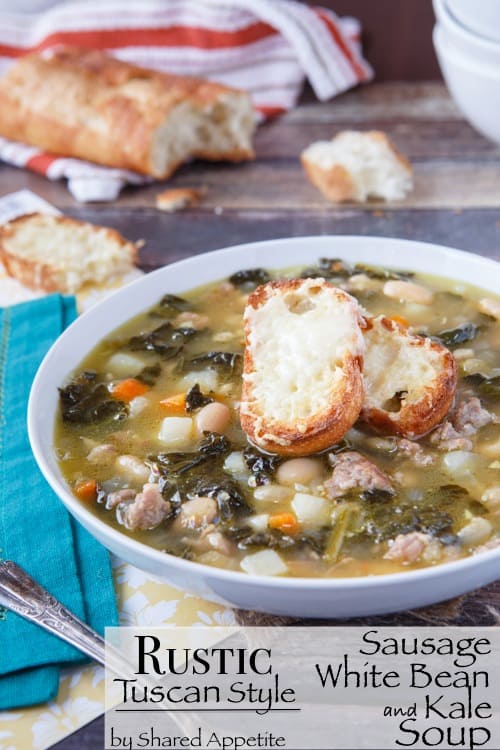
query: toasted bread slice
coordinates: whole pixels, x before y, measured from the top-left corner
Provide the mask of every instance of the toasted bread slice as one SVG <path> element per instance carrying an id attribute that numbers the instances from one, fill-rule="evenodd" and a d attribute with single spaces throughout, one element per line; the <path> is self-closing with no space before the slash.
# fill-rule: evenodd
<path id="1" fill-rule="evenodd" d="M 74 293 L 87 282 L 99 284 L 114 276 L 127 273 L 132 269 L 137 253 L 136 246 L 113 229 L 90 224 L 69 217 L 35 213 L 19 217 L 0 227 L 0 259 L 4 264 L 8 274 L 30 288 L 50 292 Z"/>
<path id="2" fill-rule="evenodd" d="M 452 405 L 457 383 L 457 369 L 454 356 L 446 347 L 430 339 L 410 334 L 401 324 L 384 316 L 367 319 L 367 326 L 364 331 L 365 347 L 364 381 L 365 387 L 365 402 L 360 416 L 379 432 L 413 439 L 424 435 L 442 421 Z"/>
<path id="3" fill-rule="evenodd" d="M 355 131 L 342 131 L 329 141 L 320 141 L 313 143 L 301 153 L 301 162 L 311 182 L 333 203 L 348 201 L 364 202 L 371 198 L 383 199 L 389 201 L 403 199 L 412 188 L 412 168 L 408 161 L 394 146 L 385 133 L 378 131 L 359 132 Z"/>
<path id="4" fill-rule="evenodd" d="M 249 297 L 244 316 L 245 344 L 243 383 L 240 417 L 242 426 L 252 442 L 264 450 L 286 456 L 300 456 L 320 451 L 338 442 L 358 418 L 364 396 L 362 374 L 364 343 L 360 326 L 363 321 L 357 301 L 353 297 L 322 279 L 295 279 L 270 282 L 257 288 Z"/>

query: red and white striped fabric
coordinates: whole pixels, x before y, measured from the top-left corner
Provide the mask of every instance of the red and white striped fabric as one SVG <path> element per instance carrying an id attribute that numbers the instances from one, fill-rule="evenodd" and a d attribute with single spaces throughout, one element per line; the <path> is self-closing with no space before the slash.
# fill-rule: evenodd
<path id="1" fill-rule="evenodd" d="M 183 75 L 201 76 L 250 91 L 260 118 L 276 115 L 294 106 L 306 77 L 320 100 L 326 100 L 351 87 L 372 77 L 372 70 L 362 55 L 359 41 L 360 27 L 355 19 L 337 17 L 332 11 L 319 7 L 309 7 L 295 0 L 127 0 L 87 0 L 56 5 L 38 16 L 0 12 L 0 75 L 18 56 L 64 44 L 103 49 L 120 58 L 140 65 Z M 17 166 L 27 167 L 52 179 L 67 178 L 70 191 L 80 201 L 113 200 L 126 183 L 139 184 L 148 180 L 143 176 L 122 170 L 109 169 L 75 159 L 61 158 L 42 153 L 36 149 L 0 138 L 0 159 Z"/>

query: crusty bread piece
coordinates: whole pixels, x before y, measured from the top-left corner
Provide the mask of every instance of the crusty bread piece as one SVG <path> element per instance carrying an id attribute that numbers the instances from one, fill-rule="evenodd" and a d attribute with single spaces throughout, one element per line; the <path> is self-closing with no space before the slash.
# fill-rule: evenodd
<path id="1" fill-rule="evenodd" d="M 156 195 L 155 202 L 157 210 L 171 213 L 182 210 L 186 208 L 198 205 L 201 199 L 202 191 L 192 188 L 177 188 L 173 189 L 167 189 Z"/>
<path id="2" fill-rule="evenodd" d="M 358 418 L 364 397 L 362 373 L 364 344 L 360 326 L 363 321 L 357 301 L 353 297 L 322 279 L 294 279 L 270 282 L 259 287 L 249 296 L 244 316 L 245 340 L 243 383 L 240 411 L 241 425 L 253 443 L 264 450 L 286 456 L 299 456 L 320 451 L 339 441 Z"/>
<path id="3" fill-rule="evenodd" d="M 113 276 L 130 272 L 136 259 L 137 250 L 135 245 L 127 240 L 114 229 L 94 225 L 63 216 L 36 213 L 21 216 L 0 227 L 0 257 L 9 275 L 31 288 L 48 292 L 74 293 L 87 282 L 101 283 Z"/>
<path id="4" fill-rule="evenodd" d="M 412 167 L 403 155 L 398 152 L 385 133 L 378 131 L 359 132 L 355 131 L 341 131 L 330 141 L 319 141 L 312 144 L 301 153 L 301 162 L 311 182 L 333 203 L 348 201 L 364 202 L 371 198 L 377 198 L 389 201 L 402 199 L 412 188 Z"/>
<path id="5" fill-rule="evenodd" d="M 367 326 L 364 331 L 365 349 L 364 372 L 365 402 L 360 416 L 377 431 L 413 439 L 426 434 L 444 418 L 452 405 L 457 383 L 457 369 L 454 356 L 446 347 L 430 339 L 410 334 L 401 324 L 384 316 L 366 320 Z"/>
<path id="6" fill-rule="evenodd" d="M 252 104 L 248 93 L 204 80 L 170 75 L 132 65 L 109 56 L 98 50 L 61 47 L 50 53 L 32 54 L 19 59 L 0 82 L 0 135 L 28 143 L 53 153 L 85 159 L 109 166 L 130 169 L 159 178 L 166 178 L 180 165 L 191 157 L 207 159 L 237 161 L 253 158 L 252 137 L 255 126 Z"/>

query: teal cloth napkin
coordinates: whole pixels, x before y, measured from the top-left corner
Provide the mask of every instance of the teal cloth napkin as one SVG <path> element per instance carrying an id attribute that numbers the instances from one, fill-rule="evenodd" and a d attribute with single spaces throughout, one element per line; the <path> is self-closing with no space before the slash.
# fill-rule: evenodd
<path id="1" fill-rule="evenodd" d="M 0 559 L 10 559 L 19 564 L 43 586 L 93 628 L 102 634 L 106 625 L 117 625 L 117 612 L 108 552 L 73 520 L 44 479 L 37 467 L 30 448 L 26 424 L 26 408 L 31 384 L 41 360 L 53 342 L 76 317 L 75 298 L 52 295 L 40 299 L 0 310 Z M 60 666 L 86 661 L 80 653 L 67 644 L 9 611 L 2 610 L 0 614 L 0 709 L 10 709 L 44 702 L 57 696 Z"/>

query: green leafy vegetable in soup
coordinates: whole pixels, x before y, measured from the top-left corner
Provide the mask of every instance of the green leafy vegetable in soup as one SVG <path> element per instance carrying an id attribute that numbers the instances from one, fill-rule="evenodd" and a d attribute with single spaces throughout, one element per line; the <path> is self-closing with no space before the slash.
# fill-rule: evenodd
<path id="1" fill-rule="evenodd" d="M 279 272 L 261 268 L 240 270 L 228 279 L 186 292 L 182 297 L 166 293 L 154 307 L 107 336 L 60 389 L 60 409 L 55 431 L 55 444 L 62 471 L 77 497 L 103 521 L 154 548 L 202 563 L 257 574 L 321 577 L 381 574 L 438 564 L 500 545 L 500 322 L 481 310 L 498 309 L 498 303 L 486 304 L 482 290 L 443 279 L 368 266 L 353 266 L 340 259 L 323 258 L 312 266 Z M 356 296 L 368 316 L 385 315 L 411 331 L 440 342 L 453 351 L 460 375 L 454 404 L 443 422 L 419 440 L 376 434 L 360 420 L 338 444 L 321 454 L 291 459 L 267 454 L 250 444 L 239 423 L 243 352 L 242 317 L 248 294 L 271 279 L 322 277 Z"/>

